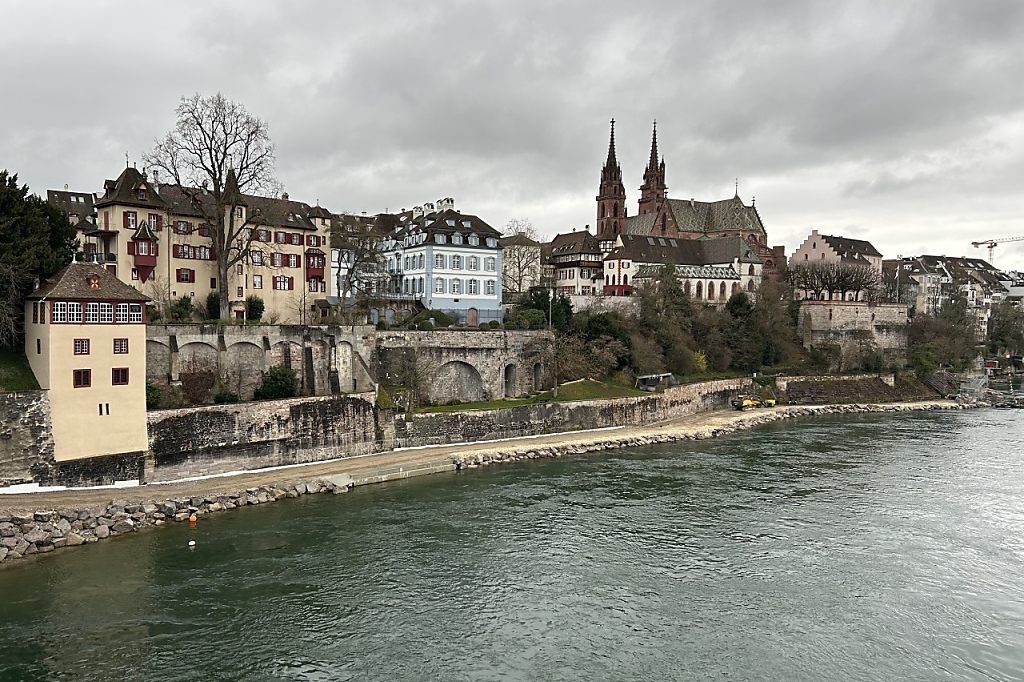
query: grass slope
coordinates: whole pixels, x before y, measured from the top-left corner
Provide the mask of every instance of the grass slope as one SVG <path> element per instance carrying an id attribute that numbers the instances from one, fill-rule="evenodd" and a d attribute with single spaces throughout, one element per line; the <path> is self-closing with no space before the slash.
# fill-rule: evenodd
<path id="1" fill-rule="evenodd" d="M 0 350 L 0 392 L 9 392 L 39 389 L 38 384 L 25 357 L 20 351 Z"/>

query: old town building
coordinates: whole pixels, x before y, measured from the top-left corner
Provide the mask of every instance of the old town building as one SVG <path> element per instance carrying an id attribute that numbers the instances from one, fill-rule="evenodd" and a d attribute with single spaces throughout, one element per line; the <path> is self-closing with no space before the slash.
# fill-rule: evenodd
<path id="1" fill-rule="evenodd" d="M 878 283 L 881 279 L 882 269 L 882 255 L 870 242 L 841 236 L 821 235 L 815 229 L 792 254 L 789 264 L 791 268 L 822 263 L 842 265 L 850 267 L 863 267 L 876 273 Z M 858 289 L 846 292 L 846 296 L 852 300 L 866 300 L 869 294 L 868 287 L 862 287 Z M 795 293 L 799 298 L 808 298 L 812 292 L 798 289 Z"/>
<path id="2" fill-rule="evenodd" d="M 559 234 L 543 249 L 544 268 L 546 272 L 544 279 L 557 293 L 569 296 L 589 296 L 600 295 L 603 270 L 601 246 L 587 225 L 583 230 Z"/>
<path id="3" fill-rule="evenodd" d="M 113 273 L 98 264 L 76 262 L 64 268 L 27 297 L 25 307 L 25 353 L 40 388 L 47 391 L 51 410 L 55 461 L 60 462 L 90 457 L 141 454 L 148 449 L 146 418 L 146 345 L 145 306 L 148 298 L 115 277 Z"/>
<path id="4" fill-rule="evenodd" d="M 126 167 L 117 179 L 105 181 L 103 193 L 92 202 L 92 215 L 77 222 L 81 247 L 88 261 L 100 264 L 126 284 L 149 296 L 159 307 L 166 307 L 177 298 L 190 297 L 203 306 L 208 293 L 218 291 L 218 272 L 214 228 L 210 223 L 213 199 L 208 190 L 163 185 L 133 167 Z M 291 200 L 286 193 L 276 198 L 241 194 L 231 171 L 224 194 L 226 219 L 243 228 L 241 237 L 230 249 L 242 255 L 229 269 L 227 290 L 231 315 L 242 320 L 246 314 L 246 297 L 256 296 L 264 301 L 263 319 L 290 323 L 310 321 L 317 300 L 325 299 L 331 274 L 327 254 L 332 214 L 325 208 Z M 87 193 L 64 191 L 49 191 L 48 200 L 66 211 L 79 205 L 84 213 L 88 207 Z"/>

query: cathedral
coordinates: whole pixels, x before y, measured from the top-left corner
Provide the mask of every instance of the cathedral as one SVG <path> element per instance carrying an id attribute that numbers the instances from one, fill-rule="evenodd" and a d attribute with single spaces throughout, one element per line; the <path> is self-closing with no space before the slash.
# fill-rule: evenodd
<path id="1" fill-rule="evenodd" d="M 733 198 L 709 202 L 669 198 L 665 179 L 666 163 L 658 154 L 656 122 L 653 130 L 649 162 L 644 172 L 637 215 L 629 216 L 621 170 L 616 157 L 614 119 L 612 119 L 608 155 L 603 168 L 597 198 L 597 237 L 605 253 L 613 248 L 620 235 L 637 235 L 683 239 L 701 239 L 732 236 L 741 237 L 757 254 L 763 263 L 764 276 L 775 276 L 778 266 L 785 263 L 784 246 L 768 247 L 766 231 L 754 203 L 746 206 L 736 192 Z"/>

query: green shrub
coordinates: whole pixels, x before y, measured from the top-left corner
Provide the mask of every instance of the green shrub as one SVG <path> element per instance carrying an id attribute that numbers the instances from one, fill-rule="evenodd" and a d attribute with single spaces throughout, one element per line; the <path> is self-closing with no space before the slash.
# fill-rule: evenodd
<path id="1" fill-rule="evenodd" d="M 257 321 L 261 320 L 265 307 L 264 301 L 261 297 L 254 295 L 250 295 L 245 299 L 246 309 L 246 318 L 250 321 Z"/>
<path id="2" fill-rule="evenodd" d="M 376 402 L 378 407 L 382 409 L 396 409 L 396 403 L 387 391 L 383 387 L 379 387 Z"/>
<path id="3" fill-rule="evenodd" d="M 215 291 L 211 291 L 206 297 L 205 306 L 206 317 L 210 320 L 216 320 L 220 318 L 220 297 L 219 293 Z"/>
<path id="4" fill-rule="evenodd" d="M 169 321 L 174 322 L 188 322 L 192 320 L 194 309 L 193 301 L 191 297 L 183 296 L 174 300 L 169 307 L 167 316 Z"/>
<path id="5" fill-rule="evenodd" d="M 238 394 L 222 386 L 213 396 L 213 402 L 216 404 L 226 404 L 237 403 L 241 400 Z"/>
<path id="6" fill-rule="evenodd" d="M 283 366 L 276 366 L 264 373 L 260 384 L 254 392 L 254 399 L 258 400 L 279 399 L 295 397 L 298 391 L 298 378 L 295 372 L 291 368 Z"/>
<path id="7" fill-rule="evenodd" d="M 159 409 L 161 406 L 163 398 L 163 393 L 160 387 L 147 382 L 146 385 L 146 406 L 147 410 Z"/>
<path id="8" fill-rule="evenodd" d="M 210 399 L 211 393 L 217 382 L 217 373 L 207 369 L 193 369 L 195 370 L 180 373 L 181 388 L 184 396 L 190 404 L 204 404 Z"/>
<path id="9" fill-rule="evenodd" d="M 487 323 L 489 328 L 492 329 L 500 329 L 502 325 L 501 324 L 498 320 L 493 320 L 488 323 Z"/>
<path id="10" fill-rule="evenodd" d="M 188 404 L 182 391 L 181 387 L 173 386 L 166 390 L 163 394 L 160 406 L 161 409 L 176 409 L 184 407 Z"/>

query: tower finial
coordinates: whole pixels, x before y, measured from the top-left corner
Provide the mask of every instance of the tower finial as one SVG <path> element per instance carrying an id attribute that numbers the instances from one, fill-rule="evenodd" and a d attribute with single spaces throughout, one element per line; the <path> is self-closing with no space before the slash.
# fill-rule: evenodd
<path id="1" fill-rule="evenodd" d="M 735 188 L 734 197 L 738 199 L 738 178 L 739 177 L 735 178 Z"/>
<path id="2" fill-rule="evenodd" d="M 658 164 L 657 135 L 657 129 L 656 118 L 653 122 L 652 140 L 650 160 L 648 168 L 652 170 L 657 170 Z"/>
<path id="3" fill-rule="evenodd" d="M 617 165 L 615 146 L 615 120 L 613 117 L 610 122 L 610 137 L 607 164 L 610 167 Z"/>

